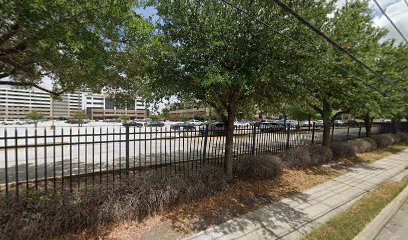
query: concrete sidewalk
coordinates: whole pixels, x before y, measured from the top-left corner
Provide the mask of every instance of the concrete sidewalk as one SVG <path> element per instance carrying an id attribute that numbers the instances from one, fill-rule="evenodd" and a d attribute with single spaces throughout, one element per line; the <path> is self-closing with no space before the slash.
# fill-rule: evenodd
<path id="1" fill-rule="evenodd" d="M 347 208 L 365 194 L 375 188 L 382 183 L 392 178 L 402 172 L 408 165 L 408 149 L 397 154 L 387 157 L 372 164 L 359 164 L 350 168 L 348 173 L 338 177 L 323 184 L 293 196 L 271 204 L 263 208 L 226 222 L 218 226 L 211 228 L 192 236 L 188 239 L 200 240 L 209 239 L 300 239 L 309 233 L 314 229 L 335 215 Z"/>

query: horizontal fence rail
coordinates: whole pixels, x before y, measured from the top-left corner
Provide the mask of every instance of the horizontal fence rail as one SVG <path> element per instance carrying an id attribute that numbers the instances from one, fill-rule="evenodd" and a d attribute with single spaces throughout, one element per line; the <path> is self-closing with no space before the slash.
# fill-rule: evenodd
<path id="1" fill-rule="evenodd" d="M 168 126 L 164 127 L 144 127 L 122 126 L 96 127 L 64 127 L 52 129 L 48 128 L 0 128 L 0 190 L 7 194 L 12 192 L 18 195 L 22 191 L 27 193 L 31 190 L 51 191 L 64 190 L 73 190 L 104 185 L 105 184 L 114 186 L 130 175 L 142 174 L 148 170 L 155 170 L 159 174 L 166 172 L 182 172 L 188 170 L 198 170 L 205 165 L 216 165 L 223 166 L 225 146 L 225 131 L 221 128 L 211 128 L 211 125 L 176 129 Z M 313 125 L 309 127 L 289 126 L 291 127 L 270 128 L 251 126 L 236 127 L 234 131 L 233 154 L 237 158 L 250 154 L 256 155 L 267 152 L 278 153 L 287 149 L 307 145 L 321 143 L 323 135 L 321 127 Z M 333 126 L 331 130 L 332 136 L 332 141 L 342 141 L 366 136 L 365 126 Z M 391 131 L 391 124 L 375 124 L 372 128 L 372 133 L 386 133 Z"/>

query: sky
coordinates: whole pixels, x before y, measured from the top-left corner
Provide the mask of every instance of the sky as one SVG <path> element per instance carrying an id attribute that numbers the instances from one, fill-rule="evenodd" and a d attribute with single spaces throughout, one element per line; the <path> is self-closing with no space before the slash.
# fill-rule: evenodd
<path id="1" fill-rule="evenodd" d="M 377 0 L 381 7 L 392 20 L 406 38 L 408 38 L 408 0 Z M 374 2 L 371 0 L 369 3 L 371 8 L 374 10 L 374 25 L 378 27 L 383 27 L 388 28 L 389 32 L 385 39 L 394 39 L 398 42 L 402 42 L 403 40 L 402 38 L 388 20 L 381 12 Z M 342 0 L 337 3 L 338 6 L 340 6 L 346 2 L 346 0 Z"/>

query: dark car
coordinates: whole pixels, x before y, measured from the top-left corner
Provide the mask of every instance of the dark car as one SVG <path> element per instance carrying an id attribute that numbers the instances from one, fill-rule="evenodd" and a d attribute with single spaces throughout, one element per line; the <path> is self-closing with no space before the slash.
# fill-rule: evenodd
<path id="1" fill-rule="evenodd" d="M 204 135 L 208 134 L 209 135 L 221 136 L 226 134 L 226 131 L 224 123 L 220 122 L 214 122 L 216 123 L 211 123 L 205 126 L 202 126 L 200 129 L 200 134 Z"/>
<path id="2" fill-rule="evenodd" d="M 259 128 L 261 132 L 275 132 L 284 130 L 285 128 L 284 126 L 279 124 L 280 123 L 270 122 L 264 122 L 260 124 Z"/>
<path id="3" fill-rule="evenodd" d="M 187 122 L 183 122 L 185 123 L 178 123 L 171 126 L 170 129 L 177 130 L 189 131 L 190 130 L 195 130 L 196 126 Z"/>
<path id="4" fill-rule="evenodd" d="M 148 122 L 146 125 L 149 127 L 164 127 L 165 124 L 162 122 Z"/>
<path id="5" fill-rule="evenodd" d="M 109 118 L 111 119 L 104 119 L 103 122 L 115 122 L 118 120 L 114 118 Z"/>
<path id="6" fill-rule="evenodd" d="M 139 127 L 143 127 L 143 123 L 138 122 L 131 120 L 132 121 L 127 121 L 123 122 L 123 124 L 121 125 L 126 126 L 132 126 Z"/>
<path id="7" fill-rule="evenodd" d="M 355 127 L 359 126 L 360 123 L 354 120 L 350 120 L 348 121 L 347 121 L 346 125 L 345 123 L 346 126 Z"/>
<path id="8" fill-rule="evenodd" d="M 69 119 L 65 121 L 65 123 L 74 124 L 85 124 L 89 123 L 89 120 L 87 119 Z"/>

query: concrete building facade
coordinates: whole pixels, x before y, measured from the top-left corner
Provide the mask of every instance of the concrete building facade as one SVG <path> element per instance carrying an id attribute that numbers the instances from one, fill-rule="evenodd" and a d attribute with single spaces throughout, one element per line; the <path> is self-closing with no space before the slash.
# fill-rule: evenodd
<path id="1" fill-rule="evenodd" d="M 134 103 L 127 107 L 118 107 L 113 100 L 104 94 L 96 94 L 89 92 L 78 92 L 67 94 L 63 94 L 59 99 L 53 99 L 49 93 L 35 89 L 23 89 L 7 87 L 0 87 L 0 119 L 24 119 L 28 113 L 35 111 L 41 112 L 45 118 L 67 118 L 72 117 L 75 113 L 83 111 L 88 114 L 91 119 L 97 120 L 111 118 L 116 118 L 122 115 L 128 115 L 132 118 L 139 119 L 143 119 L 148 117 L 148 104 L 140 97 L 134 100 Z"/>

